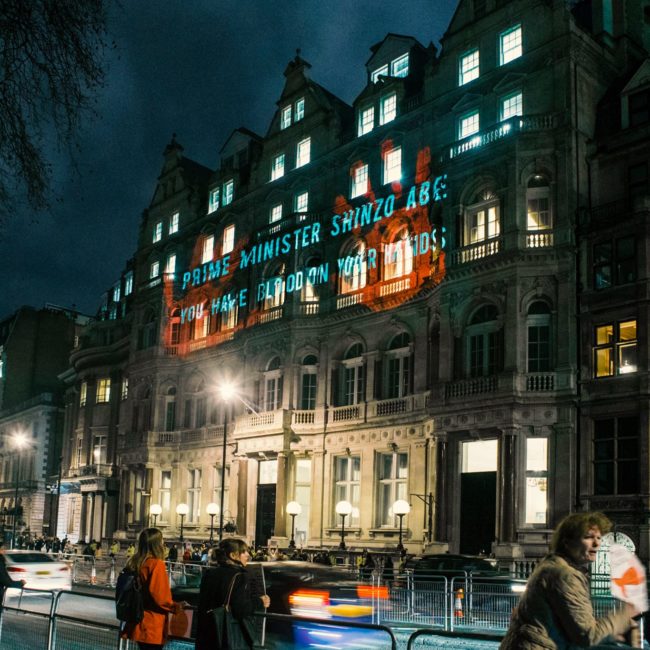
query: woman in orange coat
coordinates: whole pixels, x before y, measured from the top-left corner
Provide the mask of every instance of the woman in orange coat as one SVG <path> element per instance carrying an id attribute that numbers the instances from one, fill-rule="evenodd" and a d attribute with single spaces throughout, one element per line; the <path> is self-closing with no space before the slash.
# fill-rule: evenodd
<path id="1" fill-rule="evenodd" d="M 167 626 L 168 612 L 178 613 L 183 607 L 183 603 L 177 603 L 173 601 L 165 566 L 164 557 L 165 553 L 162 532 L 156 528 L 147 528 L 140 533 L 137 552 L 127 561 L 127 568 L 137 572 L 143 586 L 144 617 L 138 624 L 126 624 L 123 637 L 138 642 L 139 650 L 162 650 L 167 634 Z"/>

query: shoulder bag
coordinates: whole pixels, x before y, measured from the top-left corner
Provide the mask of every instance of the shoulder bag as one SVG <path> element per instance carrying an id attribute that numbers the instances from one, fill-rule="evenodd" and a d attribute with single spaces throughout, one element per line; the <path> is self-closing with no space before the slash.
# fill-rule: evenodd
<path id="1" fill-rule="evenodd" d="M 235 582 L 239 574 L 235 574 L 230 583 L 226 600 L 222 606 L 213 609 L 209 611 L 215 626 L 216 632 L 216 636 L 219 646 L 222 650 L 250 650 L 253 646 L 253 641 L 249 630 L 245 629 L 244 622 L 236 619 L 233 615 L 230 608 L 230 601 Z"/>

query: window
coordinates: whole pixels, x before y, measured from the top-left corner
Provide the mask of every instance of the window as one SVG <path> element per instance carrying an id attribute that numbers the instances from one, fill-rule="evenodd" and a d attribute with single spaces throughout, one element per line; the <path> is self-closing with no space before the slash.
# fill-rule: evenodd
<path id="1" fill-rule="evenodd" d="M 214 235 L 210 235 L 203 238 L 201 263 L 204 264 L 212 261 L 214 252 Z"/>
<path id="2" fill-rule="evenodd" d="M 179 229 L 179 212 L 174 212 L 169 219 L 168 232 L 169 235 L 176 233 Z"/>
<path id="3" fill-rule="evenodd" d="M 593 249 L 594 289 L 599 290 L 636 281 L 636 241 L 634 237 L 630 236 L 610 241 L 601 242 L 594 245 Z"/>
<path id="4" fill-rule="evenodd" d="M 458 124 L 458 136 L 460 140 L 479 132 L 480 128 L 479 111 L 477 110 L 460 117 Z"/>
<path id="5" fill-rule="evenodd" d="M 502 98 L 500 104 L 500 118 L 502 121 L 517 116 L 521 116 L 523 113 L 523 96 L 521 91 L 517 91 Z"/>
<path id="6" fill-rule="evenodd" d="M 281 114 L 280 128 L 283 130 L 287 128 L 291 125 L 292 107 L 290 104 L 282 109 Z"/>
<path id="7" fill-rule="evenodd" d="M 121 297 L 121 288 L 119 283 L 118 283 L 114 286 L 113 291 L 113 301 L 115 302 L 119 302 Z"/>
<path id="8" fill-rule="evenodd" d="M 110 378 L 99 378 L 97 384 L 96 403 L 105 403 L 109 402 L 110 398 L 110 394 L 111 382 Z"/>
<path id="9" fill-rule="evenodd" d="M 201 494 L 201 469 L 188 469 L 188 479 L 187 502 L 189 508 L 187 518 L 187 523 L 198 523 L 200 518 Z"/>
<path id="10" fill-rule="evenodd" d="M 413 250 L 409 236 L 408 228 L 404 228 L 397 233 L 392 242 L 386 245 L 384 251 L 384 279 L 388 280 L 406 275 L 412 272 L 413 266 Z"/>
<path id="11" fill-rule="evenodd" d="M 595 330 L 594 365 L 596 378 L 632 373 L 637 372 L 637 325 L 636 320 L 625 321 L 597 326 Z"/>
<path id="12" fill-rule="evenodd" d="M 279 357 L 274 357 L 268 364 L 264 376 L 264 411 L 273 411 L 281 407 L 282 400 L 282 389 L 283 379 L 280 367 L 280 361 Z"/>
<path id="13" fill-rule="evenodd" d="M 500 52 L 500 65 L 504 65 L 522 56 L 522 32 L 521 25 L 517 25 L 500 34 L 499 38 Z"/>
<path id="14" fill-rule="evenodd" d="M 225 312 L 221 312 L 220 327 L 220 331 L 232 329 L 236 326 L 238 317 L 238 305 L 236 304 L 230 309 Z"/>
<path id="15" fill-rule="evenodd" d="M 361 136 L 367 133 L 371 132 L 374 126 L 374 106 L 370 106 L 360 110 L 359 112 L 358 125 L 358 135 Z"/>
<path id="16" fill-rule="evenodd" d="M 394 77 L 404 77 L 408 76 L 409 68 L 409 57 L 408 53 L 407 53 L 392 61 L 391 64 L 391 75 Z"/>
<path id="17" fill-rule="evenodd" d="M 410 337 L 406 332 L 404 332 L 394 337 L 389 346 L 386 354 L 387 364 L 387 376 L 388 398 L 400 398 L 404 397 L 410 393 L 411 364 Z"/>
<path id="18" fill-rule="evenodd" d="M 305 410 L 314 410 L 316 405 L 317 375 L 317 358 L 313 355 L 308 355 L 303 359 L 301 371 L 301 390 L 300 409 Z"/>
<path id="19" fill-rule="evenodd" d="M 351 527 L 358 527 L 360 522 L 359 517 L 360 493 L 360 466 L 361 462 L 359 456 L 340 456 L 334 458 L 334 496 L 332 508 L 333 523 L 337 526 L 340 525 L 339 517 L 334 510 L 336 504 L 340 501 L 348 501 L 352 506 L 352 512 L 346 523 Z"/>
<path id="20" fill-rule="evenodd" d="M 399 499 L 409 500 L 407 483 L 408 475 L 408 454 L 403 452 L 395 452 L 390 454 L 379 454 L 378 458 L 379 470 L 379 518 L 378 525 L 382 526 L 397 527 L 398 521 L 392 510 L 393 503 Z"/>
<path id="21" fill-rule="evenodd" d="M 209 197 L 209 205 L 208 212 L 211 213 L 216 211 L 220 206 L 220 188 L 216 188 L 211 191 Z"/>
<path id="22" fill-rule="evenodd" d="M 297 458 L 295 468 L 294 500 L 300 504 L 302 509 L 301 513 L 295 517 L 295 539 L 297 544 L 302 547 L 306 544 L 309 531 L 309 521 L 312 487 L 312 473 L 311 466 L 312 462 L 310 458 Z"/>
<path id="23" fill-rule="evenodd" d="M 284 277 L 285 269 L 284 265 L 280 265 L 273 270 L 268 277 L 264 277 L 264 281 L 266 286 L 266 294 L 263 300 L 263 309 L 268 310 L 276 308 L 284 304 L 285 294 L 285 286 Z"/>
<path id="24" fill-rule="evenodd" d="M 165 274 L 172 279 L 174 278 L 176 265 L 176 254 L 172 253 L 167 256 L 165 268 Z"/>
<path id="25" fill-rule="evenodd" d="M 528 182 L 527 193 L 527 231 L 540 231 L 552 228 L 552 220 L 550 206 L 550 189 L 548 185 L 548 181 L 541 175 L 536 175 Z"/>
<path id="26" fill-rule="evenodd" d="M 342 363 L 343 367 L 343 405 L 354 405 L 362 403 L 365 399 L 365 368 L 363 354 L 363 347 L 358 343 L 351 346 L 347 352 Z"/>
<path id="27" fill-rule="evenodd" d="M 199 428 L 206 425 L 207 415 L 207 402 L 205 397 L 198 397 L 196 404 L 196 408 L 195 427 Z M 209 320 L 205 317 L 204 321 L 206 322 Z"/>
<path id="28" fill-rule="evenodd" d="M 402 152 L 401 147 L 396 147 L 396 148 L 386 151 L 384 159 L 384 184 L 401 181 L 401 170 Z"/>
<path id="29" fill-rule="evenodd" d="M 125 278 L 124 295 L 127 296 L 131 294 L 133 290 L 133 272 L 129 271 L 125 276 Z"/>
<path id="30" fill-rule="evenodd" d="M 231 204 L 233 200 L 234 196 L 234 180 L 231 179 L 225 182 L 223 186 L 223 206 Z"/>
<path id="31" fill-rule="evenodd" d="M 80 394 L 79 405 L 82 407 L 86 405 L 87 401 L 87 383 L 88 382 L 84 381 L 81 383 L 80 390 Z"/>
<path id="32" fill-rule="evenodd" d="M 159 495 L 159 505 L 161 506 L 162 510 L 160 517 L 161 521 L 169 521 L 171 506 L 171 495 L 172 471 L 166 470 L 161 472 Z"/>
<path id="33" fill-rule="evenodd" d="M 640 488 L 639 467 L 639 421 L 637 416 L 625 416 L 594 421 L 594 493 L 598 495 L 629 494 L 637 494 Z"/>
<path id="34" fill-rule="evenodd" d="M 395 119 L 396 117 L 396 93 L 392 93 L 385 96 L 380 99 L 380 125 L 383 125 Z"/>
<path id="35" fill-rule="evenodd" d="M 295 102 L 294 111 L 294 121 L 297 122 L 304 118 L 305 108 L 305 102 L 304 98 L 300 98 Z"/>
<path id="36" fill-rule="evenodd" d="M 340 282 L 339 292 L 343 294 L 354 292 L 366 286 L 367 274 L 367 268 L 366 247 L 365 242 L 359 242 L 344 256 L 351 259 L 350 264 L 344 264 L 339 274 Z"/>
<path id="37" fill-rule="evenodd" d="M 217 504 L 220 507 L 222 495 L 222 473 L 223 469 L 220 465 L 213 468 L 213 502 Z M 229 490 L 230 468 L 226 465 L 223 486 L 223 490 L 224 518 L 228 512 L 229 513 L 228 507 L 229 501 Z"/>
<path id="38" fill-rule="evenodd" d="M 226 254 L 231 252 L 234 248 L 235 236 L 235 225 L 231 224 L 226 227 L 223 232 L 222 239 L 222 256 Z"/>
<path id="39" fill-rule="evenodd" d="M 550 310 L 547 304 L 541 301 L 536 301 L 531 304 L 528 310 L 527 321 L 528 354 L 527 363 L 527 372 L 531 373 L 542 372 L 547 372 L 551 370 L 551 356 L 550 325 L 551 317 Z"/>
<path id="40" fill-rule="evenodd" d="M 368 164 L 361 164 L 352 168 L 352 179 L 351 198 L 354 198 L 365 195 L 369 191 L 368 180 L 369 182 L 368 173 Z"/>
<path id="41" fill-rule="evenodd" d="M 644 162 L 628 166 L 628 185 L 630 197 L 633 199 L 636 197 L 642 197 L 649 193 L 648 172 L 648 164 L 645 160 Z"/>
<path id="42" fill-rule="evenodd" d="M 503 331 L 499 325 L 497 308 L 493 305 L 484 305 L 475 311 L 466 330 L 467 372 L 470 377 L 491 376 L 502 370 L 503 360 Z"/>
<path id="43" fill-rule="evenodd" d="M 284 176 L 285 154 L 281 153 L 273 157 L 272 161 L 271 170 L 271 181 L 275 180 Z"/>
<path id="44" fill-rule="evenodd" d="M 465 239 L 466 244 L 472 244 L 494 238 L 500 235 L 499 205 L 493 204 L 467 208 Z"/>
<path id="45" fill-rule="evenodd" d="M 121 389 L 121 400 L 125 400 L 128 399 L 128 377 L 124 377 L 122 378 Z"/>
<path id="46" fill-rule="evenodd" d="M 388 64 L 385 64 L 371 73 L 371 80 L 374 84 L 378 81 L 380 76 L 388 76 L 389 68 Z"/>
<path id="47" fill-rule="evenodd" d="M 176 430 L 176 390 L 174 387 L 170 387 L 165 398 L 165 431 L 172 431 Z"/>
<path id="48" fill-rule="evenodd" d="M 475 49 L 466 53 L 460 57 L 459 66 L 459 87 L 479 77 L 479 49 Z"/>
<path id="49" fill-rule="evenodd" d="M 162 221 L 160 221 L 155 224 L 153 231 L 153 236 L 152 240 L 154 244 L 155 243 L 161 241 L 162 237 L 162 229 L 163 225 Z"/>
<path id="50" fill-rule="evenodd" d="M 525 524 L 547 524 L 548 467 L 548 438 L 526 438 L 526 482 L 525 505 Z"/>
<path id="51" fill-rule="evenodd" d="M 98 436 L 93 436 L 93 460 L 94 464 L 99 465 L 107 463 L 107 436 L 103 435 Z"/>
<path id="52" fill-rule="evenodd" d="M 78 438 L 77 440 L 76 455 L 76 467 L 80 467 L 82 462 L 83 448 L 83 438 Z"/>
<path id="53" fill-rule="evenodd" d="M 150 270 L 150 279 L 153 279 L 158 277 L 160 272 L 160 265 L 159 261 L 155 261 L 151 263 Z"/>
<path id="54" fill-rule="evenodd" d="M 296 194 L 294 200 L 294 208 L 295 212 L 301 213 L 305 213 L 308 211 L 309 203 L 309 193 L 310 192 L 307 191 Z"/>
<path id="55" fill-rule="evenodd" d="M 296 163 L 296 168 L 304 166 L 310 162 L 311 146 L 311 138 L 309 137 L 302 140 L 297 144 Z"/>
<path id="56" fill-rule="evenodd" d="M 283 208 L 282 204 L 277 204 L 271 208 L 270 213 L 270 217 L 269 221 L 272 223 L 282 220 L 282 214 Z"/>
<path id="57" fill-rule="evenodd" d="M 183 425 L 185 429 L 189 429 L 193 427 L 193 399 L 186 399 L 184 406 L 184 414 Z"/>

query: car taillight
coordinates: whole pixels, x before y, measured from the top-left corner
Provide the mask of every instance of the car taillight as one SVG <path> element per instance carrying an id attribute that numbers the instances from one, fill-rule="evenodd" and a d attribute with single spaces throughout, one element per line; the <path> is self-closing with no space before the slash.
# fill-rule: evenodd
<path id="1" fill-rule="evenodd" d="M 23 568 L 17 567 L 12 567 L 10 566 L 6 569 L 10 572 L 18 572 L 22 573 L 23 572 L 27 572 L 27 570 Z"/>
<path id="2" fill-rule="evenodd" d="M 359 598 L 364 599 L 389 599 L 389 591 L 387 586 L 357 585 L 357 594 Z"/>
<path id="3" fill-rule="evenodd" d="M 58 570 L 61 572 L 68 572 L 69 570 L 70 569 L 66 566 L 67 567 L 63 567 Z"/>
<path id="4" fill-rule="evenodd" d="M 330 606 L 329 591 L 323 591 L 302 589 L 289 594 L 289 604 L 294 607 L 303 608 L 316 608 Z"/>

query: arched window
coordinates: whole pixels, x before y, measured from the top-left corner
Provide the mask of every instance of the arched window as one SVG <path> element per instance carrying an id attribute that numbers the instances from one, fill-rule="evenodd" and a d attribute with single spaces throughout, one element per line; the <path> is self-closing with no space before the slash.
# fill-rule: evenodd
<path id="1" fill-rule="evenodd" d="M 343 405 L 355 405 L 364 401 L 365 397 L 365 364 L 363 354 L 363 346 L 359 343 L 355 343 L 349 347 L 345 355 L 342 363 L 343 369 Z"/>
<path id="2" fill-rule="evenodd" d="M 300 298 L 302 303 L 319 303 L 319 296 L 315 289 L 315 285 L 318 281 L 317 274 L 321 262 L 318 258 L 313 258 L 308 261 L 306 266 L 303 271 L 303 285 Z"/>
<path id="3" fill-rule="evenodd" d="M 339 273 L 339 293 L 344 294 L 354 292 L 366 286 L 367 274 L 366 246 L 364 241 L 357 241 L 343 257 L 343 263 Z"/>
<path id="4" fill-rule="evenodd" d="M 283 305 L 285 298 L 285 266 L 283 263 L 274 267 L 268 275 L 264 277 L 265 289 L 265 295 L 262 302 L 262 309 L 269 310 Z"/>
<path id="5" fill-rule="evenodd" d="M 498 311 L 495 305 L 485 304 L 477 309 L 471 317 L 466 332 L 466 372 L 470 377 L 487 376 L 493 375 L 503 368 L 503 350 L 502 337 L 503 331 L 498 321 Z"/>
<path id="6" fill-rule="evenodd" d="M 402 332 L 394 337 L 391 341 L 386 352 L 387 366 L 387 398 L 400 398 L 405 396 L 411 392 L 412 362 L 410 344 L 411 340 L 408 333 Z"/>
<path id="7" fill-rule="evenodd" d="M 542 301 L 535 301 L 529 307 L 527 315 L 527 372 L 547 372 L 551 370 L 551 313 L 548 305 Z"/>
<path id="8" fill-rule="evenodd" d="M 534 231 L 547 230 L 552 228 L 552 216 L 550 200 L 550 191 L 548 180 L 540 174 L 536 174 L 530 180 L 528 184 L 526 196 L 527 202 L 527 231 Z"/>
<path id="9" fill-rule="evenodd" d="M 264 380 L 263 411 L 273 411 L 281 407 L 282 401 L 283 380 L 280 362 L 280 358 L 277 356 L 271 359 L 267 365 L 264 374 Z"/>
<path id="10" fill-rule="evenodd" d="M 300 409 L 305 410 L 314 410 L 316 406 L 317 384 L 317 366 L 318 360 L 315 355 L 307 355 L 302 359 L 301 376 L 301 390 Z"/>
<path id="11" fill-rule="evenodd" d="M 383 263 L 384 271 L 383 276 L 385 280 L 388 280 L 406 275 L 412 272 L 413 266 L 413 251 L 409 236 L 409 231 L 407 227 L 402 227 L 385 247 Z"/>
<path id="12" fill-rule="evenodd" d="M 500 235 L 500 206 L 498 197 L 491 190 L 485 190 L 476 195 L 474 204 L 469 206 L 465 212 L 464 237 L 463 235 L 464 245 L 469 245 L 496 238 Z"/>

